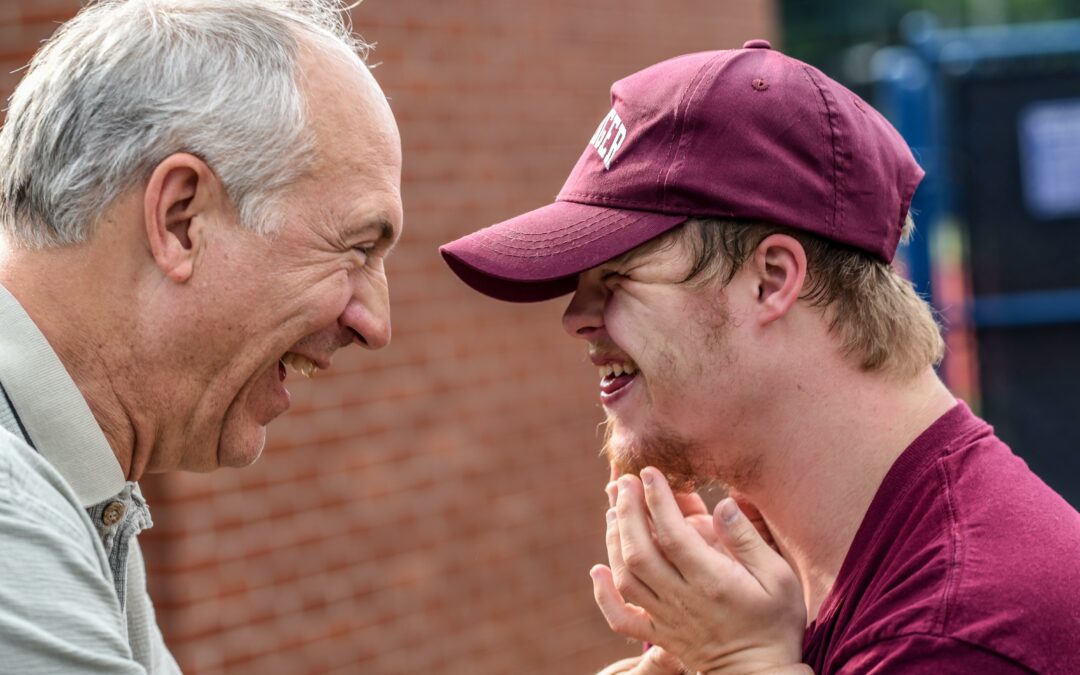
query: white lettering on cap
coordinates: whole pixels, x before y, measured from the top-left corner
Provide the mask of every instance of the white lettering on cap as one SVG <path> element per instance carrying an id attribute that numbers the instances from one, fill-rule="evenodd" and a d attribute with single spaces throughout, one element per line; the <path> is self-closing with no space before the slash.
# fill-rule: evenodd
<path id="1" fill-rule="evenodd" d="M 606 169 L 610 169 L 612 160 L 626 137 L 627 130 L 614 107 L 601 122 L 590 142 L 597 151 L 603 162 Z"/>

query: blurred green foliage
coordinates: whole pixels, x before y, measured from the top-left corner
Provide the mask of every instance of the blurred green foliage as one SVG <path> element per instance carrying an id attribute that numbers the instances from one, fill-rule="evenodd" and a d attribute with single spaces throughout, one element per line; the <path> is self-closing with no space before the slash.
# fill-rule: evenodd
<path id="1" fill-rule="evenodd" d="M 927 11 L 936 16 L 941 26 L 947 27 L 1045 21 L 1080 18 L 1080 0 L 780 0 L 784 52 L 818 66 L 832 76 L 855 85 L 861 84 L 860 56 L 871 53 L 877 47 L 901 43 L 900 24 L 904 16 L 915 11 Z"/>

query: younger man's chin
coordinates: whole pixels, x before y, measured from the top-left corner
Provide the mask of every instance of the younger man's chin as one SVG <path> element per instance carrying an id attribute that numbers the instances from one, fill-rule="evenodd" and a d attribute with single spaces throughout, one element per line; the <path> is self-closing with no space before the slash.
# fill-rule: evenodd
<path id="1" fill-rule="evenodd" d="M 640 475 L 641 471 L 650 465 L 661 471 L 667 479 L 673 491 L 679 493 L 690 493 L 711 482 L 697 473 L 690 458 L 694 447 L 673 436 L 668 436 L 635 443 L 628 443 L 618 434 L 609 434 L 604 446 L 603 453 L 619 475 Z"/>

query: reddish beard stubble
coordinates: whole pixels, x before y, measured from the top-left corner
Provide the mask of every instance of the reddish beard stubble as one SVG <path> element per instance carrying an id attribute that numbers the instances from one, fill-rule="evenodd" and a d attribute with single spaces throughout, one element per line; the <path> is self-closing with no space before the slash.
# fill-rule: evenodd
<path id="1" fill-rule="evenodd" d="M 702 475 L 695 467 L 691 459 L 697 450 L 691 442 L 666 429 L 659 429 L 646 441 L 631 444 L 615 442 L 617 421 L 609 417 L 605 423 L 605 437 L 602 453 L 619 474 L 638 475 L 645 468 L 651 466 L 661 471 L 665 476 L 675 493 L 689 493 L 711 482 L 710 478 Z"/>
<path id="2" fill-rule="evenodd" d="M 640 475 L 641 470 L 650 465 L 664 474 L 675 493 L 687 493 L 718 483 L 725 489 L 742 486 L 747 487 L 755 484 L 761 472 L 762 458 L 742 456 L 739 452 L 721 453 L 726 459 L 710 455 L 710 449 L 716 452 L 720 448 L 705 448 L 670 428 L 658 425 L 644 437 L 631 442 L 617 440 L 617 420 L 610 414 L 605 423 L 605 435 L 602 453 L 618 474 Z M 711 294 L 708 282 L 698 287 L 701 309 L 698 317 L 711 317 L 702 326 L 701 342 L 717 361 L 719 370 L 734 364 L 735 354 L 730 351 L 728 336 L 733 324 L 733 318 L 728 310 L 725 297 L 714 286 Z M 671 372 L 676 361 L 674 354 L 662 351 L 656 359 L 666 365 L 664 370 Z"/>

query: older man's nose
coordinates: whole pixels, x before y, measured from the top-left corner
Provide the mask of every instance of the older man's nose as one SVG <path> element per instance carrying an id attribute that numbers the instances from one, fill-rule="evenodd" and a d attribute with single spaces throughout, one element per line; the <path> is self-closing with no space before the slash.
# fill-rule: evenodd
<path id="1" fill-rule="evenodd" d="M 368 349 L 380 349 L 388 345 L 391 339 L 391 322 L 388 298 L 370 298 L 366 301 L 356 298 L 352 299 L 338 321 L 356 344 Z"/>

